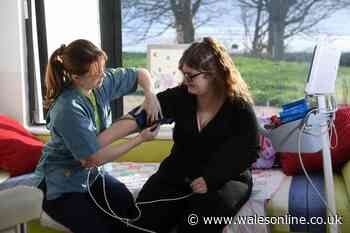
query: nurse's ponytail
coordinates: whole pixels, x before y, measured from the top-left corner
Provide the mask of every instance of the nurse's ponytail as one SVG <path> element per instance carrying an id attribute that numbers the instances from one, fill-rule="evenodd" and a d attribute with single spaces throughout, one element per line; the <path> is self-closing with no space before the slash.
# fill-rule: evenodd
<path id="1" fill-rule="evenodd" d="M 72 75 L 82 76 L 90 71 L 90 65 L 96 62 L 102 57 L 107 61 L 107 57 L 104 51 L 95 46 L 93 43 L 87 40 L 80 39 L 74 41 L 67 46 L 63 45 L 54 51 L 51 56 L 48 63 L 46 71 L 45 81 L 46 89 L 44 103 L 44 107 L 45 111 L 48 111 L 50 107 L 65 88 L 70 86 L 72 83 Z"/>

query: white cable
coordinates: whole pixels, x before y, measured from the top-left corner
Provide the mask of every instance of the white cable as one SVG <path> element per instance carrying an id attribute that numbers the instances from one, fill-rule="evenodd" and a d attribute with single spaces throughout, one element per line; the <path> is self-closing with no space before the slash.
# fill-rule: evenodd
<path id="1" fill-rule="evenodd" d="M 333 129 L 334 127 L 335 137 L 335 143 L 336 145 L 331 147 L 333 150 L 337 145 L 337 143 L 338 139 L 336 130 L 334 122 L 335 120 L 335 113 L 337 109 L 326 112 L 324 115 L 327 117 L 329 113 L 331 115 L 331 119 L 328 124 L 328 129 L 319 133 L 315 133 L 309 132 L 305 130 L 304 131 L 303 133 L 308 135 L 315 136 L 321 136 L 325 133 L 330 131 L 330 142 L 333 133 Z M 310 115 L 318 110 L 317 108 L 311 108 L 313 109 L 309 110 L 300 123 L 299 126 L 297 126 L 299 129 L 300 130 L 303 125 L 306 124 L 309 119 Z M 306 127 L 305 128 L 306 130 Z"/>
<path id="2" fill-rule="evenodd" d="M 121 221 L 122 222 L 136 229 L 146 232 L 152 233 L 156 233 L 157 232 L 151 230 L 140 227 L 137 226 L 129 222 L 137 221 L 141 216 L 141 212 L 138 205 L 151 204 L 151 203 L 162 202 L 175 201 L 187 198 L 195 194 L 193 193 L 187 194 L 187 195 L 175 198 L 161 199 L 152 201 L 140 202 L 135 203 L 135 206 L 138 212 L 138 216 L 135 218 L 131 219 L 119 217 L 112 209 L 110 206 L 106 193 L 105 184 L 105 179 L 104 174 L 99 173 L 98 175 L 100 175 L 102 179 L 103 189 L 105 201 L 110 212 L 106 211 L 101 205 L 100 206 L 94 197 L 90 189 L 90 185 L 89 183 L 91 170 L 94 168 L 90 168 L 88 172 L 87 179 L 87 190 L 95 205 L 105 213 L 110 216 Z"/>
<path id="3" fill-rule="evenodd" d="M 336 214 L 332 211 L 328 205 L 327 201 L 325 200 L 320 192 L 314 184 L 305 167 L 303 163 L 301 153 L 302 135 L 308 119 L 310 115 L 308 115 L 306 121 L 305 120 L 301 128 L 298 135 L 298 155 L 301 166 L 304 173 L 309 183 L 310 183 L 314 190 L 316 192 L 320 199 L 329 211 L 333 217 L 336 217 Z"/>
<path id="4" fill-rule="evenodd" d="M 188 194 L 184 196 L 176 198 L 163 199 L 151 201 L 139 202 L 137 202 L 138 205 L 151 204 L 151 203 L 162 202 L 174 201 L 184 199 L 189 197 L 193 195 L 195 193 L 191 193 L 189 194 Z"/>
<path id="5" fill-rule="evenodd" d="M 330 147 L 331 149 L 335 149 L 338 145 L 338 136 L 334 121 L 332 121 L 331 124 L 330 133 L 331 131 L 330 136 L 330 143 L 331 143 Z M 334 130 L 335 141 L 335 145 L 332 145 L 332 141 L 333 131 Z"/>
<path id="6" fill-rule="evenodd" d="M 115 219 L 119 220 L 127 225 L 139 230 L 150 233 L 156 233 L 156 232 L 143 228 L 139 227 L 128 222 L 129 221 L 125 218 L 122 218 L 115 214 L 116 213 L 112 214 L 107 211 L 101 206 L 98 203 L 91 192 L 89 183 L 90 177 L 90 173 L 92 169 L 89 169 L 87 177 L 87 189 L 89 194 L 96 206 L 106 214 Z M 100 173 L 99 175 L 101 175 Z"/>

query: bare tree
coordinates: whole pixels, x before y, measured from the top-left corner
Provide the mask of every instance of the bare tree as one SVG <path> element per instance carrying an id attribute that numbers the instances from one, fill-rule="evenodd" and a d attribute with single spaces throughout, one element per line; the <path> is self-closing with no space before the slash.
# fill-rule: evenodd
<path id="1" fill-rule="evenodd" d="M 170 28 L 175 28 L 176 32 L 176 39 L 178 43 L 190 43 L 194 41 L 195 35 L 195 29 L 208 22 L 214 17 L 219 15 L 217 9 L 212 8 L 217 1 L 213 0 L 146 0 L 142 1 L 136 0 L 122 0 L 123 18 L 124 22 L 123 23 L 125 30 L 130 31 L 139 35 L 138 38 L 141 40 L 151 37 L 155 37 L 160 35 Z M 199 10 L 199 8 L 205 8 L 208 13 L 205 17 L 196 17 Z M 157 32 L 152 34 L 150 28 L 158 28 Z"/>
<path id="2" fill-rule="evenodd" d="M 263 44 L 267 34 L 267 29 L 263 30 L 268 22 L 264 14 L 266 14 L 263 9 L 264 5 L 263 0 L 256 0 L 256 6 L 248 6 L 248 4 L 242 4 L 239 6 L 241 10 L 241 19 L 244 29 L 245 33 L 244 38 L 245 36 L 245 46 L 248 51 L 255 55 L 261 55 L 261 54 L 266 46 Z M 253 33 L 250 31 L 253 29 Z"/>
<path id="3" fill-rule="evenodd" d="M 349 6 L 350 4 L 349 0 L 237 0 L 241 8 L 250 10 L 254 10 L 258 13 L 249 17 L 254 17 L 255 21 L 254 29 L 252 49 L 255 53 L 260 53 L 259 48 L 266 47 L 268 52 L 273 58 L 278 59 L 283 58 L 285 46 L 285 40 L 303 32 L 307 32 L 313 28 L 317 24 L 330 16 L 339 10 Z M 267 40 L 261 40 L 266 37 L 266 32 L 267 34 Z"/>

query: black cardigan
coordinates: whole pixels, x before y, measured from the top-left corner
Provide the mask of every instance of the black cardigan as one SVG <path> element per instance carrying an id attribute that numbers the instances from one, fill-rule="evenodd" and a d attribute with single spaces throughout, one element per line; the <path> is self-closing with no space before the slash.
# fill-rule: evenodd
<path id="1" fill-rule="evenodd" d="M 188 178 L 191 180 L 202 176 L 205 180 L 209 190 L 217 189 L 230 180 L 239 180 L 241 173 L 250 168 L 251 164 L 256 160 L 259 146 L 256 117 L 252 107 L 242 99 L 231 100 L 227 99 L 212 120 L 199 132 L 198 130 L 196 116 L 196 100 L 195 96 L 187 92 L 187 88 L 183 86 L 169 89 L 157 95 L 161 105 L 164 117 L 174 118 L 175 126 L 173 133 L 174 144 L 170 154 L 161 164 L 158 173 L 166 179 L 175 182 L 183 182 Z"/>

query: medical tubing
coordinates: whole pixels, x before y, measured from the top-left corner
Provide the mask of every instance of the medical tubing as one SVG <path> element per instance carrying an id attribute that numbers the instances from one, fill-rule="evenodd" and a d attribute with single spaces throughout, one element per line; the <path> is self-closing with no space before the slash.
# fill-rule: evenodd
<path id="1" fill-rule="evenodd" d="M 322 195 L 315 185 L 314 184 L 305 167 L 303 162 L 301 153 L 302 141 L 302 135 L 308 120 L 312 112 L 316 111 L 318 109 L 312 109 L 305 117 L 302 122 L 303 122 L 300 130 L 298 136 L 298 157 L 303 171 L 308 181 L 311 185 L 322 202 L 332 215 L 334 217 L 337 215 L 332 211 L 328 205 L 326 200 L 322 197 Z M 331 122 L 331 128 L 333 128 L 333 126 Z M 334 114 L 335 111 L 330 111 Z M 332 117 L 332 121 L 333 121 L 334 117 Z M 336 132 L 335 130 L 335 134 L 337 134 Z M 321 131 L 321 133 L 320 136 L 322 133 Z"/>
<path id="2" fill-rule="evenodd" d="M 97 176 L 101 176 L 102 178 L 102 182 L 104 197 L 108 210 L 105 210 L 97 201 L 94 197 L 91 191 L 89 181 L 90 181 L 90 177 L 91 171 L 95 168 L 93 167 L 94 168 L 89 168 L 89 170 L 87 176 L 87 183 L 86 181 L 87 190 L 89 194 L 96 206 L 106 214 L 114 218 L 119 220 L 127 225 L 139 230 L 146 232 L 152 233 L 156 233 L 157 232 L 151 230 L 140 227 L 137 226 L 129 222 L 133 222 L 138 220 L 141 216 L 141 212 L 139 206 L 140 205 L 153 204 L 151 203 L 164 202 L 175 201 L 185 199 L 195 194 L 193 192 L 189 194 L 175 198 L 171 198 L 155 200 L 151 201 L 137 202 L 134 203 L 136 208 L 138 212 L 138 216 L 135 218 L 130 219 L 128 218 L 123 218 L 119 216 L 115 213 L 111 207 L 107 197 L 105 185 L 105 182 L 104 171 L 99 171 Z"/>

